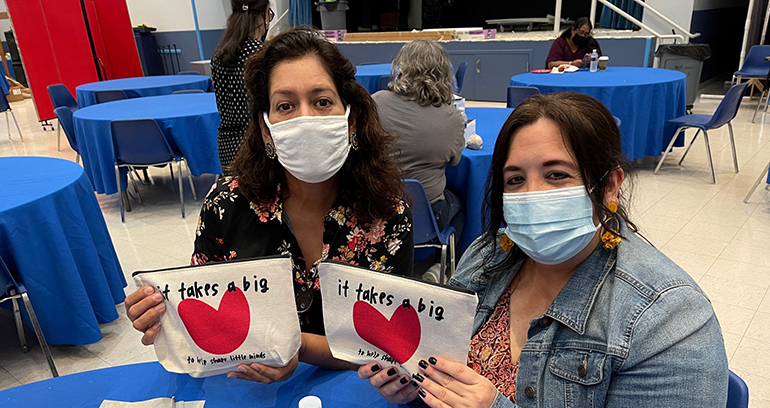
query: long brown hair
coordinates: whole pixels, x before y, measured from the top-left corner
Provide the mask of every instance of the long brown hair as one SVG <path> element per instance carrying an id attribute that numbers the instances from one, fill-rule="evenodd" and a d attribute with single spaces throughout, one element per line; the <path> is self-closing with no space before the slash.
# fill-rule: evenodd
<path id="1" fill-rule="evenodd" d="M 231 0 L 231 5 L 233 10 L 227 21 L 227 26 L 212 56 L 218 59 L 225 65 L 229 65 L 233 63 L 237 56 L 237 52 L 239 47 L 244 40 L 255 32 L 259 25 L 265 23 L 263 19 L 266 11 L 269 6 L 269 0 Z M 242 10 L 245 5 L 248 10 Z"/>
<path id="2" fill-rule="evenodd" d="M 637 227 L 629 220 L 627 208 L 633 183 L 632 165 L 625 157 L 621 148 L 620 133 L 612 115 L 602 103 L 589 96 L 574 92 L 563 92 L 529 97 L 516 107 L 501 129 L 494 148 L 490 170 L 486 183 L 486 191 L 483 209 L 485 231 L 482 238 L 485 246 L 491 245 L 487 261 L 493 260 L 499 247 L 496 241 L 498 228 L 504 222 L 503 205 L 504 180 L 503 171 L 508 157 L 513 136 L 520 128 L 533 124 L 543 118 L 552 120 L 560 130 L 565 143 L 570 148 L 601 224 L 605 228 L 618 228 L 609 221 L 612 217 L 620 217 L 633 232 Z M 620 191 L 617 213 L 613 214 L 604 204 L 604 198 L 609 187 L 609 173 L 618 168 L 622 168 L 626 178 Z M 512 251 L 500 265 L 490 265 L 491 270 L 503 270 L 512 265 L 521 254 L 517 251 Z"/>
<path id="3" fill-rule="evenodd" d="M 388 219 L 396 215 L 396 209 L 404 193 L 401 171 L 389 153 L 396 138 L 383 129 L 373 100 L 366 89 L 355 80 L 356 67 L 344 57 L 336 46 L 326 40 L 321 33 L 311 27 L 298 27 L 273 38 L 247 62 L 244 75 L 245 85 L 253 101 L 252 117 L 241 148 L 232 166 L 232 173 L 238 177 L 241 191 L 251 202 L 266 204 L 274 200 L 279 183 L 285 187 L 284 170 L 277 160 L 268 158 L 259 124 L 259 115 L 269 111 L 269 86 L 271 74 L 279 63 L 311 56 L 317 57 L 330 76 L 344 104 L 351 105 L 351 118 L 355 119 L 357 131 L 358 149 L 351 149 L 345 164 L 338 173 L 338 195 L 345 203 L 351 203 L 359 219 L 365 223 L 378 219 Z"/>

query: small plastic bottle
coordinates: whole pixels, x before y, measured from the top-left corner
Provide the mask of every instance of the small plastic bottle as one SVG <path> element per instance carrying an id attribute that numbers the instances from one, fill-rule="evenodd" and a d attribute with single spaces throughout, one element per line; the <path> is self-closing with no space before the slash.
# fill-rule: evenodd
<path id="1" fill-rule="evenodd" d="M 592 54 L 591 52 L 590 68 L 590 72 L 597 72 L 598 68 L 598 53 L 596 49 L 593 49 Z"/>
<path id="2" fill-rule="evenodd" d="M 304 397 L 300 400 L 298 404 L 298 408 L 322 408 L 322 403 L 319 397 L 310 395 Z"/>

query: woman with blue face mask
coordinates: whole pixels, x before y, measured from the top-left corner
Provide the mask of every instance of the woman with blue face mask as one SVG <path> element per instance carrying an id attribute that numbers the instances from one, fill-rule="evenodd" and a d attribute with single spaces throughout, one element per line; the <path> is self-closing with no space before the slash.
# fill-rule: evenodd
<path id="1" fill-rule="evenodd" d="M 728 368 L 720 327 L 708 298 L 686 272 L 638 235 L 625 207 L 630 167 L 621 150 L 619 131 L 609 111 L 595 99 L 575 92 L 534 96 L 521 103 L 504 124 L 496 143 L 487 186 L 485 215 L 486 232 L 467 249 L 450 284 L 476 291 L 479 301 L 467 362 L 449 361 L 438 356 L 424 356 L 419 373 L 412 376 L 419 385 L 416 395 L 431 407 L 636 407 L 725 407 L 727 398 Z M 397 384 L 380 369 L 367 364 L 358 371 L 391 402 L 403 403 L 414 397 L 414 390 Z"/>
<path id="2" fill-rule="evenodd" d="M 411 276 L 414 249 L 410 210 L 402 199 L 404 195 L 401 171 L 389 153 L 394 139 L 381 126 L 374 102 L 365 88 L 355 81 L 355 66 L 316 30 L 309 27 L 299 27 L 272 38 L 246 65 L 245 82 L 253 103 L 250 126 L 232 169 L 234 177 L 223 177 L 214 185 L 204 201 L 196 233 L 192 264 L 281 255 L 292 256 L 296 308 L 302 334 L 301 350 L 286 367 L 270 367 L 257 363 L 240 366 L 228 376 L 266 383 L 285 380 L 291 376 L 299 361 L 331 367 L 357 369 L 353 365 L 333 359 L 324 335 L 318 266 L 323 260 L 340 261 L 379 272 Z M 161 328 L 156 321 L 164 309 L 161 296 L 152 287 L 142 288 L 126 298 L 127 313 L 135 328 L 144 333 L 143 344 L 151 344 Z"/>

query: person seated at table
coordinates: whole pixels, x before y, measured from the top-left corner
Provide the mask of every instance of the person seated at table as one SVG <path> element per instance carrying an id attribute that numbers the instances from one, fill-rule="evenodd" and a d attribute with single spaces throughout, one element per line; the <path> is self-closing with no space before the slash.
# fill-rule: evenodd
<path id="1" fill-rule="evenodd" d="M 404 194 L 401 171 L 389 153 L 394 139 L 381 126 L 374 102 L 365 88 L 356 82 L 354 65 L 318 31 L 310 27 L 299 27 L 276 36 L 247 63 L 245 74 L 247 88 L 254 101 L 251 126 L 233 166 L 233 177 L 223 177 L 214 185 L 204 201 L 197 229 L 192 264 L 285 254 L 292 256 L 295 293 L 302 336 L 302 348 L 289 365 L 277 368 L 257 364 L 242 365 L 230 376 L 267 383 L 287 379 L 300 361 L 331 367 L 355 369 L 353 365 L 332 359 L 324 334 L 317 265 L 324 260 L 342 261 L 378 272 L 411 275 L 414 250 L 410 209 L 401 198 Z M 142 343 L 151 344 L 161 328 L 157 322 L 165 307 L 152 287 L 145 287 L 128 296 L 125 302 L 129 317 L 137 330 L 144 332 Z"/>
<path id="2" fill-rule="evenodd" d="M 579 68 L 587 67 L 592 50 L 596 49 L 599 55 L 603 55 L 596 39 L 591 36 L 591 32 L 593 28 L 591 21 L 586 17 L 581 17 L 576 20 L 572 26 L 563 31 L 561 35 L 553 42 L 546 59 L 546 68 L 550 69 L 563 65 L 573 65 Z"/>
<path id="3" fill-rule="evenodd" d="M 406 178 L 416 179 L 421 182 L 429 199 L 440 230 L 451 224 L 455 229 L 455 237 L 459 239 L 464 223 L 462 203 L 455 193 L 446 188 L 445 168 L 447 163 L 454 166 L 460 162 L 465 145 L 463 116 L 453 105 L 452 81 L 454 77 L 450 67 L 449 57 L 441 45 L 432 40 L 417 40 L 404 45 L 392 63 L 393 79 L 387 89 L 373 94 L 384 129 L 398 137 L 395 151 Z"/>
<path id="4" fill-rule="evenodd" d="M 709 299 L 689 275 L 640 236 L 628 216 L 626 188 L 631 188 L 629 164 L 622 154 L 619 132 L 609 111 L 599 101 L 582 94 L 571 92 L 532 96 L 516 108 L 503 127 L 495 145 L 486 195 L 486 232 L 469 247 L 449 284 L 475 291 L 479 300 L 467 362 L 449 361 L 438 356 L 423 356 L 420 373 L 413 375 L 420 388 L 401 385 L 399 377 L 388 375 L 388 369 L 370 362 L 358 370 L 387 400 L 401 404 L 418 396 L 431 407 L 513 407 L 517 401 L 526 406 L 551 407 L 676 407 L 724 407 L 727 399 L 728 367 L 720 327 Z"/>
<path id="5" fill-rule="evenodd" d="M 243 83 L 244 68 L 247 59 L 260 49 L 265 41 L 268 29 L 273 13 L 270 9 L 268 0 L 231 0 L 232 13 L 228 19 L 224 33 L 215 50 L 211 62 L 211 77 L 221 122 L 218 129 L 218 152 L 223 174 L 229 175 L 231 165 L 241 145 L 250 117 L 249 102 L 246 88 Z"/>

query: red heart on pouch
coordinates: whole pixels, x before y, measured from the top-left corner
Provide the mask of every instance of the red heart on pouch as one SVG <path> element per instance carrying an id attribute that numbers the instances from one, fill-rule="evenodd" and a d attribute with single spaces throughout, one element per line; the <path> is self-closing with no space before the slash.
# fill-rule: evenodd
<path id="1" fill-rule="evenodd" d="M 236 287 L 235 291 L 224 291 L 218 310 L 197 299 L 188 298 L 180 302 L 178 309 L 179 316 L 192 339 L 202 350 L 212 354 L 227 354 L 233 352 L 246 340 L 250 327 L 250 312 L 248 302 L 244 294 L 240 289 Z"/>
<path id="2" fill-rule="evenodd" d="M 399 364 L 403 364 L 411 358 L 419 345 L 421 336 L 421 327 L 418 315 L 414 307 L 408 307 L 398 306 L 389 320 L 376 309 L 365 301 L 358 301 L 354 304 L 353 313 L 353 321 L 356 332 L 362 339 L 384 351 L 396 360 Z"/>

